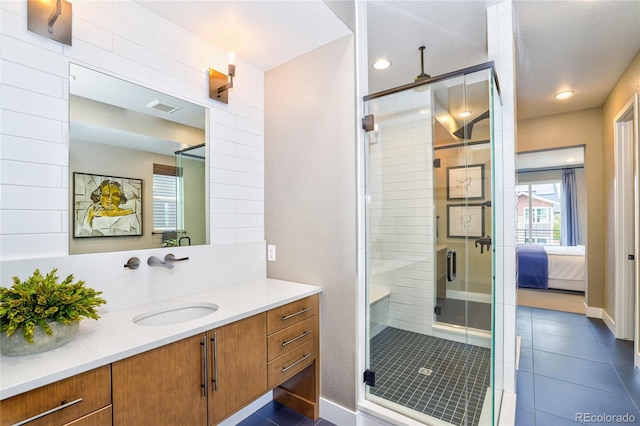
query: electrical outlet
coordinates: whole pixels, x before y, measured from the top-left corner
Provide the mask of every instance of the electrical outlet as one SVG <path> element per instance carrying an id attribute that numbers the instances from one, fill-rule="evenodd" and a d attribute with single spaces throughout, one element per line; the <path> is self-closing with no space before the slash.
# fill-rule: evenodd
<path id="1" fill-rule="evenodd" d="M 267 245 L 267 260 L 270 261 L 276 261 L 276 245 Z"/>

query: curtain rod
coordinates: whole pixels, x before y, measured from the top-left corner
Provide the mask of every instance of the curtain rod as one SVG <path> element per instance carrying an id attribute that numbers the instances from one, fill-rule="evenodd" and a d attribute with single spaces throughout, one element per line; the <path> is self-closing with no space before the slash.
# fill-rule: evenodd
<path id="1" fill-rule="evenodd" d="M 529 169 L 525 169 L 517 170 L 517 173 L 531 173 L 535 172 L 552 171 L 559 171 L 567 169 L 583 169 L 585 165 L 579 165 L 581 166 L 576 165 L 578 166 L 560 167 L 561 166 L 553 167 L 541 168 Z"/>

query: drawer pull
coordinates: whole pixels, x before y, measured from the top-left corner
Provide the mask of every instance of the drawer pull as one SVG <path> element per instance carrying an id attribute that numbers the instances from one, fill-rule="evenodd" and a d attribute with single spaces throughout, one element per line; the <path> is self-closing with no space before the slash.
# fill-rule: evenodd
<path id="1" fill-rule="evenodd" d="M 203 390 L 203 396 L 208 398 L 208 392 L 209 388 L 208 383 L 208 357 L 207 338 L 206 334 L 202 336 L 202 340 L 201 344 L 202 348 L 203 366 L 202 364 L 203 380 L 202 386 Z"/>
<path id="2" fill-rule="evenodd" d="M 303 332 L 301 335 L 289 340 L 282 343 L 282 347 L 284 347 L 312 333 L 312 331 L 311 330 Z"/>
<path id="3" fill-rule="evenodd" d="M 312 309 L 309 307 L 307 308 L 305 308 L 295 313 L 289 315 L 283 316 L 281 318 L 282 321 L 285 321 L 296 316 L 304 313 Z"/>
<path id="4" fill-rule="evenodd" d="M 290 365 L 282 368 L 282 373 L 284 373 L 290 369 L 294 367 L 307 359 L 312 356 L 312 352 L 308 354 L 303 356 L 302 358 Z"/>
<path id="5" fill-rule="evenodd" d="M 213 332 L 214 336 L 212 340 L 213 342 L 213 348 L 214 352 L 213 356 L 214 368 L 213 380 L 214 384 L 214 391 L 218 391 L 218 343 L 217 332 Z"/>
<path id="6" fill-rule="evenodd" d="M 75 400 L 61 405 L 52 409 L 46 411 L 24 420 L 14 424 L 13 426 L 21 426 L 39 419 L 48 415 L 67 408 L 83 401 L 83 398 L 79 398 Z"/>

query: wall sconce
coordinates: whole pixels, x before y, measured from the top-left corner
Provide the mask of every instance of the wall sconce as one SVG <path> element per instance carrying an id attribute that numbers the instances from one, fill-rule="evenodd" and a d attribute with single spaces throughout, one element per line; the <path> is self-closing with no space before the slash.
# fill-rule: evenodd
<path id="1" fill-rule="evenodd" d="M 235 56 L 233 52 L 229 52 L 228 76 L 216 70 L 209 68 L 209 98 L 228 104 L 228 93 L 229 89 L 233 88 L 233 78 L 235 75 Z"/>
<path id="2" fill-rule="evenodd" d="M 68 45 L 72 45 L 72 4 L 65 0 L 28 0 L 27 3 L 27 29 L 30 31 L 45 37 Z"/>

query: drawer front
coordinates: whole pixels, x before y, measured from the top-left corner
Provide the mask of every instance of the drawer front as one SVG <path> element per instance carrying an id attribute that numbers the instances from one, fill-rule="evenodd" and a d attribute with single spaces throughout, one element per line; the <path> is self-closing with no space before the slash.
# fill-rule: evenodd
<path id="1" fill-rule="evenodd" d="M 112 426 L 112 407 L 111 405 L 104 408 L 66 424 L 64 426 Z"/>
<path id="2" fill-rule="evenodd" d="M 311 340 L 303 345 L 268 363 L 268 387 L 272 388 L 280 384 L 301 371 L 313 363 L 316 358 L 315 340 Z"/>
<path id="3" fill-rule="evenodd" d="M 0 401 L 0 426 L 11 425 L 28 419 L 35 418 L 27 425 L 31 426 L 58 425 L 64 424 L 107 406 L 111 404 L 111 381 L 110 366 L 105 366 L 52 384 Z"/>
<path id="4" fill-rule="evenodd" d="M 271 361 L 282 355 L 315 338 L 316 336 L 316 316 L 306 319 L 300 322 L 273 334 L 268 337 L 268 361 Z"/>
<path id="5" fill-rule="evenodd" d="M 313 316 L 318 312 L 318 295 L 314 295 L 271 310 L 267 312 L 267 334 L 269 335 L 285 328 L 291 325 Z"/>

